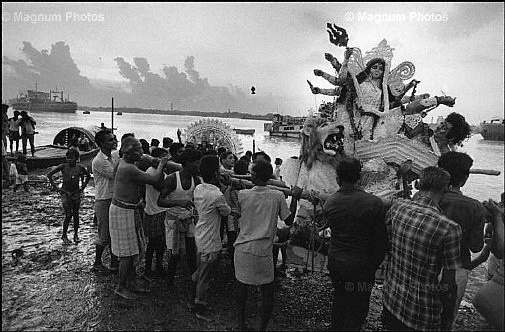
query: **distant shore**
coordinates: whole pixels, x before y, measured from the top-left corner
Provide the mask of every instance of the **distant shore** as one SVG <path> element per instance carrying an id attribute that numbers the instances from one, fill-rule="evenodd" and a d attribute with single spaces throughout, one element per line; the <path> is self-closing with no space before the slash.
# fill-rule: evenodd
<path id="1" fill-rule="evenodd" d="M 152 114 L 175 115 L 181 115 L 194 116 L 207 117 L 230 118 L 235 118 L 253 120 L 258 120 L 271 121 L 273 117 L 274 113 L 269 113 L 265 115 L 255 115 L 247 113 L 235 112 L 205 112 L 201 111 L 181 110 L 167 110 L 151 109 L 133 108 L 121 107 L 119 108 L 114 108 L 114 112 L 131 113 Z M 95 107 L 79 106 L 77 111 L 102 112 L 111 112 L 113 108 L 109 107 Z"/>

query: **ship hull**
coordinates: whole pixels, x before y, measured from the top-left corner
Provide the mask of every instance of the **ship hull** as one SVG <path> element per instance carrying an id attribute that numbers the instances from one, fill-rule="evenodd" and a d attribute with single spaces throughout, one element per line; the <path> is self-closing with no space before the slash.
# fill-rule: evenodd
<path id="1" fill-rule="evenodd" d="M 19 111 L 36 112 L 49 112 L 70 113 L 75 113 L 77 109 L 77 103 L 12 103 L 12 108 Z"/>
<path id="2" fill-rule="evenodd" d="M 505 124 L 493 123 L 484 123 L 480 125 L 480 133 L 484 139 L 484 140 L 499 141 L 504 141 L 505 128 Z"/>

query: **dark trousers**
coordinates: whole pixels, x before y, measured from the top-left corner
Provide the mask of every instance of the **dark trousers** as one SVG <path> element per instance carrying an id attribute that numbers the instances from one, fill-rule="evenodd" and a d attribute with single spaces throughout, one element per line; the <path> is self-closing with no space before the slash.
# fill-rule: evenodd
<path id="1" fill-rule="evenodd" d="M 415 331 L 415 330 L 409 327 L 404 324 L 385 307 L 383 307 L 382 319 L 383 325 L 388 331 Z"/>
<path id="2" fill-rule="evenodd" d="M 272 313 L 274 305 L 274 283 L 272 282 L 268 284 L 260 285 L 262 296 L 261 321 L 259 330 L 263 331 L 266 330 Z M 244 284 L 237 280 L 239 286 L 238 289 L 238 296 L 237 300 L 239 327 L 240 330 L 246 330 L 246 311 L 247 297 L 248 285 Z"/>
<path id="3" fill-rule="evenodd" d="M 192 279 L 194 283 L 194 303 L 196 304 L 207 305 L 207 300 L 206 302 L 207 295 L 214 272 L 218 264 L 219 252 L 205 253 L 198 253 L 197 257 L 198 267 L 194 274 L 193 272 Z"/>
<path id="4" fill-rule="evenodd" d="M 35 151 L 34 140 L 34 134 L 24 134 L 22 137 L 22 144 L 23 154 L 27 155 L 27 140 L 30 144 L 30 147 L 32 156 L 33 156 Z"/>
<path id="5" fill-rule="evenodd" d="M 332 330 L 360 330 L 361 325 L 363 324 L 368 314 L 369 308 L 369 301 L 374 282 L 374 274 L 359 276 L 347 276 L 335 269 L 330 269 L 330 275 L 334 289 L 332 312 Z"/>
<path id="6" fill-rule="evenodd" d="M 154 252 L 156 252 L 156 270 L 159 271 L 163 269 L 163 257 L 165 250 L 165 245 L 164 236 L 161 235 L 157 237 L 153 237 L 149 238 L 146 250 L 145 258 L 146 266 L 145 265 L 146 270 L 151 270 L 153 257 Z"/>
<path id="7" fill-rule="evenodd" d="M 190 276 L 196 271 L 197 267 L 196 256 L 197 252 L 196 245 L 194 237 L 185 237 L 186 258 Z M 169 281 L 173 281 L 177 268 L 177 266 L 180 256 L 179 254 L 175 255 L 171 255 L 168 261 L 168 271 L 167 269 Z"/>

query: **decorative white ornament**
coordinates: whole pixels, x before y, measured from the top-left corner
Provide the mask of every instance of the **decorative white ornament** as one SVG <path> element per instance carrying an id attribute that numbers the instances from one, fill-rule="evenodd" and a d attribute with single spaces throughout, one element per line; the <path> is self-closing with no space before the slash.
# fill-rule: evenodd
<path id="1" fill-rule="evenodd" d="M 207 118 L 191 124 L 187 129 L 186 128 L 181 136 L 185 138 L 186 142 L 190 142 L 195 144 L 199 144 L 203 141 L 206 141 L 211 144 L 216 148 L 223 147 L 232 152 L 238 157 L 243 153 L 242 143 L 240 139 L 229 125 L 220 120 Z"/>

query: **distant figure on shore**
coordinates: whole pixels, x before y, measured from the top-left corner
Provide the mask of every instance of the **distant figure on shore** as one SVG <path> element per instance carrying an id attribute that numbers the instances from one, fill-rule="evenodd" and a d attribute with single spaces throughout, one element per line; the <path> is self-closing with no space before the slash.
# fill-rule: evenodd
<path id="1" fill-rule="evenodd" d="M 7 148 L 7 136 L 9 133 L 9 131 L 8 114 L 7 114 L 9 106 L 6 104 L 2 104 L 2 141 L 5 148 L 6 150 Z"/>
<path id="2" fill-rule="evenodd" d="M 79 152 L 73 149 L 69 149 L 66 154 L 67 162 L 59 165 L 48 173 L 47 176 L 54 190 L 58 191 L 61 195 L 62 204 L 65 215 L 65 219 L 63 225 L 62 241 L 66 244 L 72 243 L 67 236 L 67 231 L 72 217 L 74 222 L 73 225 L 74 235 L 73 239 L 76 244 L 80 241 L 78 237 L 79 219 L 79 212 L 81 197 L 84 190 L 91 178 L 90 174 L 86 167 L 76 161 L 79 159 Z M 58 188 L 54 182 L 53 175 L 61 171 L 62 177 L 62 187 Z M 79 182 L 82 176 L 86 177 L 81 186 Z"/>
<path id="3" fill-rule="evenodd" d="M 15 163 L 17 172 L 16 182 L 12 192 L 16 192 L 18 187 L 21 185 L 23 185 L 25 191 L 29 193 L 28 185 L 27 180 L 28 182 L 28 171 L 26 161 L 26 156 L 23 154 L 19 154 L 17 158 Z"/>
<path id="4" fill-rule="evenodd" d="M 78 145 L 79 149 L 84 152 L 85 152 L 89 151 L 90 147 L 90 141 L 84 133 L 81 133 L 80 137 L 79 135 Z"/>
<path id="5" fill-rule="evenodd" d="M 10 172 L 9 169 L 10 166 L 8 161 L 7 160 L 6 155 L 7 157 L 7 152 L 6 148 L 2 143 L 2 181 L 5 181 L 5 183 L 3 183 L 3 185 L 10 186 L 11 183 L 9 175 Z"/>
<path id="6" fill-rule="evenodd" d="M 21 111 L 20 116 L 21 114 L 21 120 L 20 124 L 22 133 L 21 136 L 22 140 L 23 154 L 27 155 L 27 140 L 30 144 L 31 152 L 32 156 L 34 156 L 35 152 L 34 138 L 36 121 L 25 111 Z"/>
<path id="7" fill-rule="evenodd" d="M 8 176 L 9 172 L 9 165 L 6 158 L 7 152 L 7 141 L 6 137 L 9 132 L 8 118 L 7 111 L 9 107 L 8 105 L 4 104 L 2 104 L 2 180 L 8 182 L 9 180 Z"/>
<path id="8" fill-rule="evenodd" d="M 79 140 L 77 134 L 74 133 L 70 139 L 69 138 L 69 142 L 68 149 L 71 149 L 77 151 L 79 154 L 80 156 L 81 150 L 79 146 Z M 80 162 L 80 160 L 77 160 L 77 162 Z"/>
<path id="9" fill-rule="evenodd" d="M 9 177 L 7 183 L 6 182 L 6 187 L 8 187 L 11 185 L 16 183 L 16 180 L 18 175 L 16 166 L 15 162 L 7 162 L 6 160 L 6 162 L 9 166 L 9 174 L 8 172 Z"/>
<path id="10" fill-rule="evenodd" d="M 9 133 L 10 147 L 11 155 L 14 155 L 13 146 L 14 141 L 16 144 L 16 153 L 17 153 L 19 149 L 19 145 L 20 133 L 19 133 L 21 118 L 18 116 L 20 116 L 20 112 L 16 110 L 15 112 L 14 110 L 14 116 L 8 120 L 9 126 Z"/>

